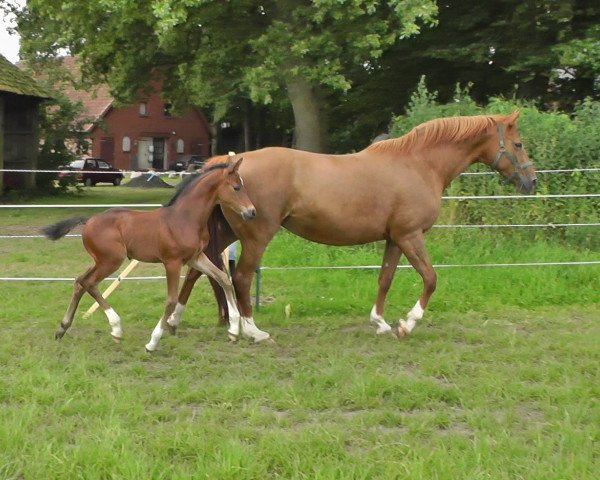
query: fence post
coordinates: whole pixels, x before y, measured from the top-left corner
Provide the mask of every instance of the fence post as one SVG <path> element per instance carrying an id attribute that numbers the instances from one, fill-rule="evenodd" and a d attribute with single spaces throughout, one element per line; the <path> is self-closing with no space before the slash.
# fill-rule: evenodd
<path id="1" fill-rule="evenodd" d="M 261 277 L 261 267 L 259 264 L 256 269 L 256 281 L 255 302 L 255 307 L 256 311 L 260 311 L 260 299 Z"/>

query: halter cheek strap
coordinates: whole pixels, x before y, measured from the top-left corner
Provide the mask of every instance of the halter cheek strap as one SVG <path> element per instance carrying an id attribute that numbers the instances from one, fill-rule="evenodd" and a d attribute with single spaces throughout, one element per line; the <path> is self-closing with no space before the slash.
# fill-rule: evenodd
<path id="1" fill-rule="evenodd" d="M 511 182 L 519 174 L 519 170 L 525 169 L 534 164 L 530 161 L 520 164 L 513 153 L 506 149 L 504 139 L 504 125 L 498 123 L 497 127 L 498 131 L 499 145 L 499 150 L 494 160 L 491 165 L 492 169 L 496 170 L 498 165 L 501 160 L 503 156 L 506 156 L 514 167 L 515 169 L 513 173 L 508 177 L 506 178 L 506 182 Z"/>

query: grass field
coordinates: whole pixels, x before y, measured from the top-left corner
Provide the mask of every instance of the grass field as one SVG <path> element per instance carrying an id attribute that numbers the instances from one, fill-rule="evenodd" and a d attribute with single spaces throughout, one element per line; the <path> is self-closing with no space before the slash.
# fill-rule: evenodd
<path id="1" fill-rule="evenodd" d="M 110 298 L 123 320 L 125 341 L 113 344 L 103 313 L 82 320 L 81 313 L 93 302 L 85 296 L 73 326 L 60 343 L 52 339 L 70 296 L 69 282 L 0 282 L 0 479 L 82 478 L 163 479 L 211 478 L 412 479 L 597 479 L 600 468 L 600 266 L 566 267 L 472 268 L 438 269 L 438 289 L 425 316 L 411 336 L 400 343 L 391 336 L 375 337 L 367 318 L 376 290 L 377 270 L 263 271 L 263 304 L 255 320 L 274 336 L 274 345 L 228 344 L 225 330 L 215 326 L 216 309 L 205 279 L 198 284 L 177 337 L 165 337 L 158 352 L 148 356 L 142 349 L 163 308 L 165 285 L 157 281 L 126 281 Z M 451 232 L 431 231 L 428 242 L 434 264 L 534 261 L 598 260 L 598 253 L 551 241 L 477 231 Z M 78 238 L 69 238 L 53 243 L 42 239 L 0 240 L 0 276 L 76 276 L 89 262 Z M 331 248 L 308 243 L 282 231 L 270 246 L 262 264 L 273 267 L 379 264 L 382 246 Z M 42 199 L 48 203 L 161 203 L 173 191 L 95 187 L 80 197 Z M 81 212 L 77 210 L 0 210 L 0 234 L 32 233 L 45 224 Z M 421 292 L 420 278 L 411 270 L 399 270 L 390 294 L 386 316 L 390 322 L 404 316 Z M 161 274 L 160 266 L 142 265 L 134 274 Z M 291 317 L 284 316 L 285 305 L 290 305 Z"/>

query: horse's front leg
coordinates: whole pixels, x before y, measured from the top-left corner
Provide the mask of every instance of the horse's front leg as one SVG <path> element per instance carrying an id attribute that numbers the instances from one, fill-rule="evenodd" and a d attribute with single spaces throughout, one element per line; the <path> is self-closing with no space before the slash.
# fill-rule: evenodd
<path id="1" fill-rule="evenodd" d="M 229 319 L 230 325 L 228 330 L 231 341 L 237 340 L 240 332 L 240 323 L 241 319 L 237 304 L 233 287 L 229 277 L 212 263 L 204 253 L 201 253 L 197 259 L 189 262 L 190 266 L 215 279 L 223 289 L 226 297 L 229 314 Z M 260 342 L 269 339 L 270 335 L 266 332 L 262 331 L 253 324 L 242 321 L 242 333 L 250 337 L 256 342 Z"/>
<path id="2" fill-rule="evenodd" d="M 167 297 L 163 315 L 152 332 L 150 342 L 146 344 L 146 350 L 150 352 L 155 351 L 164 331 L 167 327 L 167 320 L 175 310 L 177 302 L 179 286 L 179 281 L 182 265 L 181 260 L 176 260 L 169 262 L 165 262 L 165 266 L 167 281 Z"/>
<path id="3" fill-rule="evenodd" d="M 393 241 L 387 240 L 382 263 L 382 265 L 379 276 L 379 287 L 376 301 L 370 313 L 370 319 L 377 327 L 376 334 L 392 333 L 392 327 L 387 323 L 383 317 L 386 297 L 394 277 L 401 254 L 399 247 Z"/>
<path id="4" fill-rule="evenodd" d="M 187 302 L 195 284 L 202 274 L 201 272 L 192 268 L 189 268 L 185 277 L 183 285 L 179 293 L 176 305 L 173 312 L 167 320 L 167 327 L 171 334 L 175 334 L 177 329 L 180 324 L 183 313 L 186 307 Z"/>
<path id="5" fill-rule="evenodd" d="M 398 240 L 398 245 L 409 261 L 422 278 L 423 282 L 423 289 L 420 297 L 412 309 L 408 312 L 406 321 L 400 320 L 396 331 L 393 332 L 400 338 L 409 334 L 415 326 L 417 321 L 422 319 L 429 300 L 436 288 L 437 277 L 430 260 L 424 244 L 423 232 L 416 232 L 411 235 L 404 237 Z"/>

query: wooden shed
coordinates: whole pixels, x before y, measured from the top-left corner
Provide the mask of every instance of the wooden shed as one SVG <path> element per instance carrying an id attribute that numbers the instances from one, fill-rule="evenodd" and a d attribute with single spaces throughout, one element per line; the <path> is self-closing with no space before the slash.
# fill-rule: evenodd
<path id="1" fill-rule="evenodd" d="M 39 109 L 40 103 L 49 97 L 31 76 L 24 72 L 0 54 L 0 169 L 36 169 L 39 147 Z M 0 192 L 6 188 L 32 188 L 35 184 L 35 176 L 31 174 L 20 174 L 0 172 Z"/>

